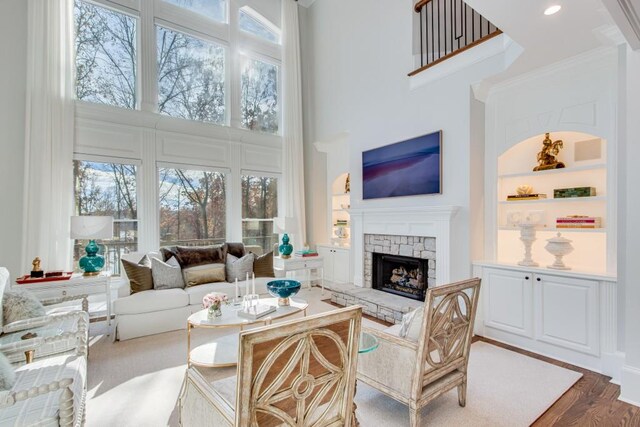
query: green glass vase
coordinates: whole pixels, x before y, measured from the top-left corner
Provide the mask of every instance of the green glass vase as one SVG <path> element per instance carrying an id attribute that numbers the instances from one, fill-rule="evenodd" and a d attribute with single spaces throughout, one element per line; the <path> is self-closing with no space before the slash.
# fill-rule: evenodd
<path id="1" fill-rule="evenodd" d="M 85 276 L 94 276 L 99 274 L 102 270 L 105 264 L 105 260 L 103 256 L 97 253 L 100 251 L 100 247 L 96 244 L 95 240 L 90 240 L 86 247 L 85 246 L 86 255 L 79 259 L 79 266 L 83 271 Z"/>
<path id="2" fill-rule="evenodd" d="M 293 246 L 289 243 L 290 241 L 289 236 L 285 233 L 284 232 L 282 239 L 282 243 L 278 248 L 281 255 L 281 257 L 286 259 L 291 257 L 291 255 L 293 252 Z"/>

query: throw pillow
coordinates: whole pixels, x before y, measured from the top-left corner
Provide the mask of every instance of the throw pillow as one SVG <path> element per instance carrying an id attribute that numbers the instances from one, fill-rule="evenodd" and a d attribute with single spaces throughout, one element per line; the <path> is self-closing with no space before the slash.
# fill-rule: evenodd
<path id="1" fill-rule="evenodd" d="M 0 352 L 0 391 L 5 391 L 11 389 L 15 382 L 15 372 L 14 368 L 4 354 Z"/>
<path id="2" fill-rule="evenodd" d="M 236 257 L 237 258 L 241 258 L 247 254 L 247 252 L 243 243 L 227 243 L 225 244 L 226 250 L 226 255 L 230 254 Z"/>
<path id="3" fill-rule="evenodd" d="M 253 265 L 253 271 L 256 277 L 275 277 L 275 273 L 273 267 L 273 252 L 270 252 L 255 258 Z"/>
<path id="4" fill-rule="evenodd" d="M 123 259 L 121 261 L 130 283 L 131 294 L 154 289 L 153 277 L 152 275 L 151 262 L 146 254 L 137 264 Z"/>
<path id="5" fill-rule="evenodd" d="M 248 273 L 250 278 L 253 271 L 253 267 L 255 255 L 252 253 L 247 254 L 240 258 L 230 254 L 227 254 L 226 269 L 226 281 L 231 283 L 237 280 L 241 281 L 246 279 Z"/>
<path id="6" fill-rule="evenodd" d="M 184 284 L 185 283 L 187 287 L 195 286 L 203 284 L 218 282 L 225 282 L 225 264 L 214 264 L 204 265 L 183 269 Z"/>
<path id="7" fill-rule="evenodd" d="M 175 257 L 171 257 L 166 263 L 156 258 L 151 258 L 152 267 L 151 271 L 152 271 L 154 289 L 158 290 L 178 288 L 182 289 L 186 285 L 183 279 L 181 267 Z"/>
<path id="8" fill-rule="evenodd" d="M 211 246 L 191 247 L 177 246 L 160 248 L 165 262 L 173 256 L 179 263 L 182 269 L 202 265 L 217 263 L 224 263 L 226 258 L 226 245 L 213 245 Z"/>
<path id="9" fill-rule="evenodd" d="M 411 320 L 406 334 L 406 338 L 412 341 L 416 342 L 419 340 L 424 316 L 424 308 L 420 308 L 415 310 L 415 314 L 413 316 Z"/>
<path id="10" fill-rule="evenodd" d="M 415 315 L 418 310 L 417 309 L 406 313 L 403 315 L 402 320 L 400 324 L 399 336 L 404 338 L 405 336 L 406 338 L 409 328 L 409 327 Z"/>
<path id="11" fill-rule="evenodd" d="M 4 297 L 2 302 L 3 306 L 3 321 L 5 325 L 21 320 L 44 316 L 46 315 L 46 310 L 40 301 L 30 292 L 26 290 L 13 288 L 10 290 L 5 290 Z"/>

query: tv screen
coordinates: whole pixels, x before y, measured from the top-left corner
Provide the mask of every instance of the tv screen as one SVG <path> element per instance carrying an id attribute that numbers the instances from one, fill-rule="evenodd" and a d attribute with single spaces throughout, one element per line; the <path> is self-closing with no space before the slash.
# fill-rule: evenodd
<path id="1" fill-rule="evenodd" d="M 363 199 L 370 199 L 418 195 L 441 194 L 441 131 L 425 135 L 371 150 L 363 152 Z"/>

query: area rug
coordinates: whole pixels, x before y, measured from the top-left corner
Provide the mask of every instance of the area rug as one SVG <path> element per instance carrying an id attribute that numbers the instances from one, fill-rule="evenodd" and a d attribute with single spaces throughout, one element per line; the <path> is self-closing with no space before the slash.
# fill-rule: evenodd
<path id="1" fill-rule="evenodd" d="M 185 331 L 177 331 L 114 343 L 109 337 L 100 335 L 92 337 L 89 360 L 87 418 L 87 426 L 177 426 L 179 419 L 177 400 L 184 376 L 187 347 Z M 483 342 L 477 342 L 472 345 L 469 370 L 467 405 L 463 408 L 459 407 L 455 390 L 436 400 L 423 409 L 423 425 L 442 426 L 528 426 L 541 415 L 581 377 L 580 373 L 559 367 Z M 407 407 L 359 382 L 356 398 L 359 421 L 363 427 L 393 426 L 409 426 L 409 415 Z M 315 313 L 335 308 L 320 301 L 319 291 L 312 290 L 305 296 L 311 302 L 310 311 Z M 209 330 L 195 331 L 194 346 L 224 332 Z M 216 369 L 214 375 L 222 378 L 234 374 L 236 368 Z M 381 328 L 379 324 L 365 321 L 366 326 Z"/>

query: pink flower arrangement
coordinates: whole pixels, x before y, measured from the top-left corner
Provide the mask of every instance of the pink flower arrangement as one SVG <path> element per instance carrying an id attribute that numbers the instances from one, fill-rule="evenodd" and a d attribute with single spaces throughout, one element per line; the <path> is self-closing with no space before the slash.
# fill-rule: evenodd
<path id="1" fill-rule="evenodd" d="M 211 307 L 217 308 L 221 306 L 221 304 L 229 304 L 228 299 L 226 294 L 211 293 L 203 296 L 203 308 L 207 309 Z"/>

